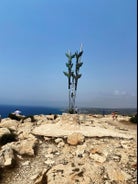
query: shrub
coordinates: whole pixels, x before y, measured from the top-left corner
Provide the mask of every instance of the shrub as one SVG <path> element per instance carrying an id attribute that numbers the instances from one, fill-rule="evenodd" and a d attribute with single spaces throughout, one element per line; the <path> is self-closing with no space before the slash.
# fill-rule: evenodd
<path id="1" fill-rule="evenodd" d="M 130 118 L 130 122 L 135 123 L 137 123 L 137 113 L 136 115 Z"/>

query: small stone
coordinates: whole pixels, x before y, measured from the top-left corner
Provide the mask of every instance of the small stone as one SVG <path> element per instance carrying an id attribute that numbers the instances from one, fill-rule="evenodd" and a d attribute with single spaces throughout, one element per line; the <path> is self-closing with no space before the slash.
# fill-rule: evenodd
<path id="1" fill-rule="evenodd" d="M 45 157 L 48 158 L 53 158 L 55 156 L 52 154 L 46 154 Z"/>
<path id="2" fill-rule="evenodd" d="M 52 138 L 46 137 L 44 136 L 44 140 L 47 141 L 48 141 Z"/>
<path id="3" fill-rule="evenodd" d="M 100 163 L 104 163 L 106 161 L 106 157 L 104 156 L 103 156 L 96 154 L 90 154 L 90 158 L 91 158 L 95 161 L 99 162 Z"/>
<path id="4" fill-rule="evenodd" d="M 59 148 L 64 147 L 65 143 L 63 142 L 58 142 L 60 143 L 56 146 Z"/>
<path id="5" fill-rule="evenodd" d="M 63 140 L 62 138 L 57 138 L 56 140 L 55 138 L 55 143 L 57 143 L 57 144 L 64 141 Z"/>
<path id="6" fill-rule="evenodd" d="M 17 158 L 21 160 L 23 160 L 23 157 L 22 156 L 17 154 Z"/>
<path id="7" fill-rule="evenodd" d="M 22 163 L 22 166 L 28 166 L 30 163 L 30 161 L 25 161 L 27 162 Z"/>
<path id="8" fill-rule="evenodd" d="M 47 159 L 44 163 L 51 166 L 52 165 L 56 162 L 50 159 Z"/>

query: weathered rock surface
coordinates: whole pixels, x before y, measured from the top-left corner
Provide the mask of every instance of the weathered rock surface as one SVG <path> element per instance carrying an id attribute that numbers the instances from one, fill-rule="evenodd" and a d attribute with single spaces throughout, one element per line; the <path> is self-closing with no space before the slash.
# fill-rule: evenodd
<path id="1" fill-rule="evenodd" d="M 0 128 L 0 139 L 5 135 L 10 135 L 11 133 L 9 129 L 7 128 Z"/>
<path id="2" fill-rule="evenodd" d="M 73 133 L 69 135 L 68 135 L 67 139 L 67 143 L 71 145 L 75 145 L 83 143 L 85 138 L 83 135 L 84 134 L 73 132 L 75 133 Z"/>
<path id="3" fill-rule="evenodd" d="M 126 132 L 119 130 L 114 129 L 110 129 L 110 132 L 109 129 L 102 127 L 90 127 L 82 125 L 69 125 L 69 124 L 65 126 L 58 123 L 56 124 L 50 124 L 40 125 L 39 127 L 33 128 L 35 129 L 31 132 L 35 135 L 44 136 L 61 137 L 69 136 L 70 134 L 75 132 L 76 133 L 80 133 L 87 137 L 111 137 L 122 138 L 126 138 L 131 139 L 129 138 L 134 138 L 135 134 L 134 136 L 132 132 Z"/>
<path id="4" fill-rule="evenodd" d="M 15 160 L 14 153 L 10 146 L 8 146 L 8 144 L 4 146 L 3 146 L 0 152 L 0 165 L 1 167 L 12 166 L 13 165 Z"/>
<path id="5" fill-rule="evenodd" d="M 0 153 L 0 183 L 3 184 L 60 184 L 111 184 L 115 183 L 120 184 L 137 184 L 137 135 L 136 126 L 128 122 L 129 118 L 124 116 L 118 116 L 117 120 L 113 121 L 110 115 L 104 117 L 100 115 L 92 115 L 80 114 L 75 115 L 67 114 L 62 115 L 38 115 L 34 116 L 36 122 L 32 122 L 28 118 L 24 120 L 24 123 L 7 118 L 2 120 L 0 124 L 0 138 L 6 135 L 12 135 L 12 131 L 16 136 L 16 140 L 9 142 L 1 142 Z M 12 170 L 8 167 L 12 166 Z"/>
<path id="6" fill-rule="evenodd" d="M 26 155 L 33 156 L 34 154 L 34 149 L 37 143 L 37 139 L 34 137 L 35 138 L 30 138 L 23 140 L 21 140 L 12 144 L 12 146 L 11 146 L 13 150 L 15 150 L 18 154 L 22 155 Z"/>

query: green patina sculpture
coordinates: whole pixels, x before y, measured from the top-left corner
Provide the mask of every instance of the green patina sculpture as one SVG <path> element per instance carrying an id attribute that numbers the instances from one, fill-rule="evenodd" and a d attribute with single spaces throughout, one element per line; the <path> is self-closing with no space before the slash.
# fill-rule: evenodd
<path id="1" fill-rule="evenodd" d="M 66 66 L 68 69 L 68 71 L 67 72 L 63 72 L 66 77 L 67 75 L 68 80 L 68 84 L 69 96 L 69 113 L 75 113 L 75 103 L 77 88 L 78 83 L 78 79 L 82 76 L 79 72 L 80 68 L 81 67 L 83 63 L 81 61 L 81 57 L 83 53 L 83 51 L 81 48 L 79 53 L 77 50 L 74 54 L 71 54 L 71 52 L 67 52 L 66 55 L 68 59 L 68 63 L 67 61 Z M 74 64 L 73 63 L 73 58 L 76 62 L 75 63 L 75 68 L 73 68 Z"/>

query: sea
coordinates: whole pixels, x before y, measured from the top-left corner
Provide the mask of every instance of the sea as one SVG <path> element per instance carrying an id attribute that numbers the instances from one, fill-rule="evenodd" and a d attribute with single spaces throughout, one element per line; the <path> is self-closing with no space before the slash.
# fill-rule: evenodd
<path id="1" fill-rule="evenodd" d="M 9 105 L 0 105 L 0 112 L 1 118 L 7 118 L 9 114 L 13 112 L 17 109 L 21 111 L 21 114 L 26 116 L 33 115 L 38 115 L 42 114 L 46 115 L 53 114 L 57 114 L 61 115 L 62 113 L 66 113 L 68 111 L 67 108 L 68 107 L 50 107 L 32 106 L 27 106 Z M 102 108 L 97 108 L 93 107 L 91 108 L 84 107 L 82 108 L 78 108 L 78 113 L 91 114 L 110 114 L 115 111 L 119 114 L 124 115 L 135 115 L 137 113 L 137 109 L 135 108 Z"/>
<path id="2" fill-rule="evenodd" d="M 0 112 L 1 118 L 7 118 L 9 114 L 13 112 L 17 109 L 21 111 L 21 114 L 26 116 L 33 115 L 38 115 L 42 114 L 46 115 L 51 114 L 57 114 L 61 115 L 64 111 L 65 113 L 65 109 L 64 108 L 54 107 L 49 107 L 33 106 L 26 106 L 10 105 L 0 105 Z"/>

